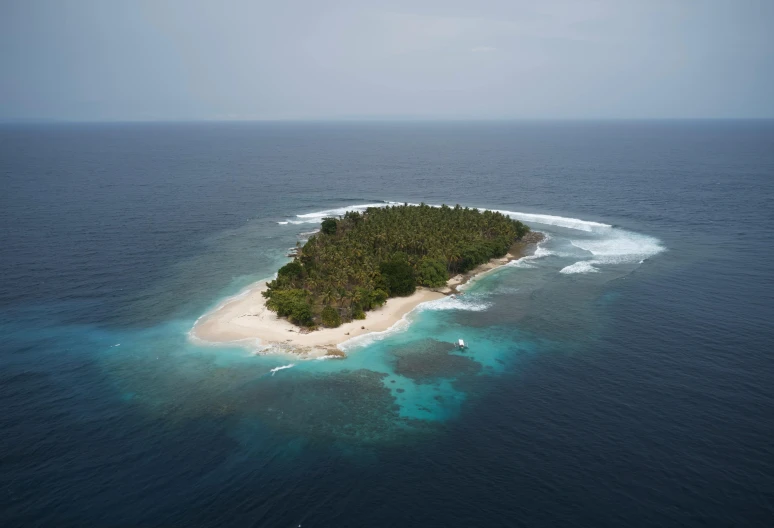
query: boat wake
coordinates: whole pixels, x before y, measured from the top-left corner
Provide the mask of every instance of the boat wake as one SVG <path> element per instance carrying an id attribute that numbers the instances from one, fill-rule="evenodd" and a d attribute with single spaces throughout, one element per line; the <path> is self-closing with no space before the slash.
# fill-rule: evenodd
<path id="1" fill-rule="evenodd" d="M 287 365 L 276 367 L 270 370 L 272 377 L 277 372 L 284 369 L 288 369 L 293 367 L 296 365 L 292 363 Z"/>

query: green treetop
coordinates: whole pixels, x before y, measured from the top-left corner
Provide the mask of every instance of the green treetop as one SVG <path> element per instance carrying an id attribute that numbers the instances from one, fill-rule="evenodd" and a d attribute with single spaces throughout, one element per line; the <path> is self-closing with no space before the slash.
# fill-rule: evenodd
<path id="1" fill-rule="evenodd" d="M 467 271 L 494 258 L 504 257 L 511 245 L 529 232 L 529 227 L 500 213 L 460 207 L 431 207 L 423 204 L 418 206 L 407 205 L 367 209 L 364 213 L 348 212 L 342 217 L 324 219 L 319 233 L 311 237 L 299 251 L 293 261 L 280 268 L 276 279 L 270 282 L 265 293 L 268 308 L 301 326 L 315 326 L 321 324 L 332 327 L 353 319 L 363 319 L 366 311 L 382 305 L 388 297 L 411 295 L 417 286 L 442 287 L 451 275 Z"/>

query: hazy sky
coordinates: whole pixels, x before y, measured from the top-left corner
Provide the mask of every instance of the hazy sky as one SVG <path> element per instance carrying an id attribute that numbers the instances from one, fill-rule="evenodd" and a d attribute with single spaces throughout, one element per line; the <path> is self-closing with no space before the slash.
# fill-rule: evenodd
<path id="1" fill-rule="evenodd" d="M 87 120 L 397 118 L 774 117 L 774 0 L 495 0 L 355 0 L 198 1 L 194 0 L 0 0 L 0 119 L 64 119 Z"/>

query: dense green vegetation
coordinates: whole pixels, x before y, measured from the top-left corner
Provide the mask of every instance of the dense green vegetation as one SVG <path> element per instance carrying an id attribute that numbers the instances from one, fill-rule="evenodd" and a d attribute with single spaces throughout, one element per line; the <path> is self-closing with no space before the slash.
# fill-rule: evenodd
<path id="1" fill-rule="evenodd" d="M 493 258 L 504 257 L 513 243 L 529 233 L 529 227 L 500 213 L 459 207 L 431 207 L 423 204 L 418 206 L 408 205 L 369 209 L 363 213 L 349 212 L 342 217 L 323 219 L 320 232 L 310 238 L 291 262 L 279 269 L 277 278 L 269 283 L 265 296 L 268 308 L 298 325 L 310 327 L 321 324 L 332 328 L 352 319 L 364 319 L 366 311 L 382 305 L 389 297 L 411 295 L 417 286 L 442 287 L 450 276 L 468 271 Z"/>

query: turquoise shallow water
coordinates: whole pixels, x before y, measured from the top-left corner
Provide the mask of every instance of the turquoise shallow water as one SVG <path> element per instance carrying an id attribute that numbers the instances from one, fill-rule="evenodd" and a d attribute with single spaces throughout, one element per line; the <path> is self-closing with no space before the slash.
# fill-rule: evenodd
<path id="1" fill-rule="evenodd" d="M 0 264 L 0 525 L 12 526 L 763 526 L 773 515 L 774 362 L 769 354 L 774 303 L 770 246 L 774 131 L 770 122 L 543 123 L 67 125 L 0 128 Z M 348 343 L 345 361 L 256 356 L 250 347 L 205 347 L 189 341 L 188 333 L 197 318 L 231 295 L 272 274 L 325 215 L 387 201 L 455 203 L 507 211 L 550 236 L 533 255 L 473 281 L 460 297 L 421 306 L 393 331 Z M 464 353 L 452 346 L 461 337 L 470 345 Z"/>
<path id="2" fill-rule="evenodd" d="M 178 317 L 150 326 L 109 335 L 93 336 L 104 350 L 99 357 L 108 376 L 114 376 L 124 398 L 152 413 L 167 413 L 171 401 L 185 413 L 242 412 L 240 396 L 229 394 L 242 382 L 261 395 L 249 403 L 247 412 L 268 426 L 305 436 L 372 445 L 427 432 L 461 415 L 473 396 L 486 391 L 486 384 L 517 368 L 522 358 L 548 347 L 572 348 L 555 338 L 556 316 L 545 312 L 542 296 L 554 307 L 558 292 L 565 293 L 563 311 L 589 311 L 587 306 L 609 281 L 625 277 L 665 250 L 658 239 L 600 223 L 573 218 L 508 212 L 514 217 L 532 221 L 533 228 L 543 230 L 548 238 L 523 259 L 478 277 L 463 287 L 461 294 L 420 305 L 391 329 L 355 338 L 341 345 L 349 356 L 344 360 L 301 360 L 292 355 L 265 354 L 259 340 L 227 346 L 208 346 L 186 337 L 198 314 L 193 306 L 213 307 L 248 287 L 255 278 L 268 276 L 288 258 L 283 254 L 298 240 L 304 240 L 324 216 L 366 207 L 360 204 L 289 216 L 287 220 L 256 218 L 242 228 L 221 234 L 207 242 L 207 251 L 174 265 L 168 279 L 172 285 L 154 284 L 126 311 L 141 313 L 149 306 L 170 306 L 181 297 L 178 283 L 192 283 L 195 277 L 206 277 L 208 266 L 216 270 L 229 259 L 264 260 L 254 274 L 233 277 L 214 298 L 186 296 L 190 306 L 175 306 Z M 321 394 L 303 385 L 309 382 L 324 386 L 329 378 L 333 381 Z M 469 347 L 461 352 L 453 344 L 463 338 Z M 306 421 L 310 413 L 332 418 Z M 304 409 L 312 398 L 322 408 Z M 262 245 L 251 248 L 248 241 L 257 237 Z M 234 380 L 224 387 L 222 379 Z"/>

